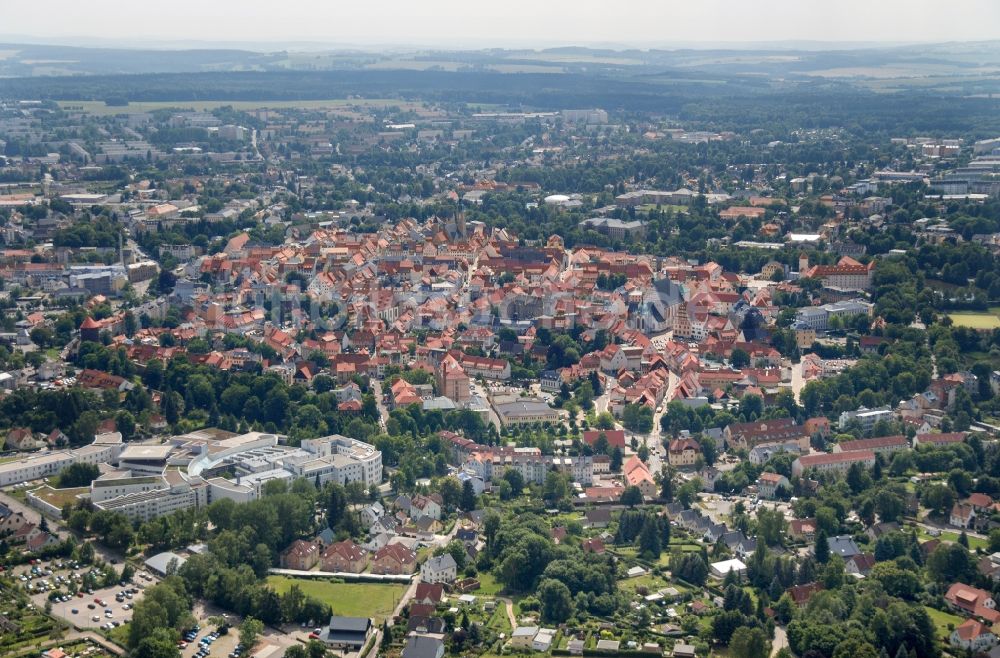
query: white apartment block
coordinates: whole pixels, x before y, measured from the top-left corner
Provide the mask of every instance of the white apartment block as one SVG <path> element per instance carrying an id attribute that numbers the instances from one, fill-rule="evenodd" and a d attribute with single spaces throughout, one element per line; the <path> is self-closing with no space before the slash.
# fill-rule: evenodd
<path id="1" fill-rule="evenodd" d="M 113 461 L 119 448 L 113 444 L 93 444 L 76 449 L 55 451 L 27 456 L 16 461 L 0 464 L 0 486 L 4 487 L 58 474 L 62 469 L 74 463 L 82 463 L 96 465 Z"/>

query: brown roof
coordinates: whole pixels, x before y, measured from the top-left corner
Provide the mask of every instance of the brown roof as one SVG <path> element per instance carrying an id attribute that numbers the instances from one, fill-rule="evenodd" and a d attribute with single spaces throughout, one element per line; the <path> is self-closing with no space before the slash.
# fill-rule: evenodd
<path id="1" fill-rule="evenodd" d="M 803 605 L 808 602 L 812 595 L 823 589 L 823 584 L 816 582 L 806 584 L 793 586 L 786 590 L 794 602 L 798 605 Z"/>
<path id="2" fill-rule="evenodd" d="M 802 456 L 798 458 L 803 468 L 811 468 L 819 465 L 870 460 L 875 458 L 874 453 L 870 450 L 853 451 L 836 453 L 822 453 Z"/>
<path id="3" fill-rule="evenodd" d="M 909 444 L 905 436 L 901 435 L 894 435 L 882 437 L 846 441 L 840 442 L 841 451 L 846 452 L 862 450 L 874 450 L 898 446 L 907 447 Z"/>

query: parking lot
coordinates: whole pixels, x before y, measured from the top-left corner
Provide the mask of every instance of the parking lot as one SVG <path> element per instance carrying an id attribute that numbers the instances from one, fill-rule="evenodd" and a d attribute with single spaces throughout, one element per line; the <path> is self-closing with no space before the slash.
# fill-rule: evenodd
<path id="1" fill-rule="evenodd" d="M 144 589 L 157 581 L 153 576 L 143 571 L 136 574 L 132 582 L 105 587 L 88 587 L 86 575 L 94 572 L 91 567 L 66 561 L 52 561 L 20 566 L 12 570 L 12 574 L 29 595 L 33 603 L 40 609 L 50 602 L 53 616 L 64 619 L 74 627 L 87 630 L 108 629 L 108 625 L 121 625 L 131 620 L 133 606 L 142 596 Z"/>
<path id="2" fill-rule="evenodd" d="M 195 633 L 186 635 L 183 639 L 186 645 L 181 650 L 182 658 L 231 658 L 238 644 L 238 628 L 230 628 L 226 634 L 222 634 L 210 623 L 207 627 L 202 627 Z"/>
<path id="3" fill-rule="evenodd" d="M 118 586 L 94 590 L 94 595 L 74 596 L 68 601 L 52 602 L 52 614 L 65 619 L 73 625 L 82 629 L 92 629 L 107 628 L 107 624 L 123 624 L 131 620 L 133 605 L 142 597 L 142 590 L 132 584 L 127 584 L 125 588 Z M 122 591 L 127 591 L 131 598 L 121 596 Z M 45 595 L 35 595 L 40 596 L 39 600 L 44 603 Z M 117 600 L 116 595 L 122 600 Z"/>

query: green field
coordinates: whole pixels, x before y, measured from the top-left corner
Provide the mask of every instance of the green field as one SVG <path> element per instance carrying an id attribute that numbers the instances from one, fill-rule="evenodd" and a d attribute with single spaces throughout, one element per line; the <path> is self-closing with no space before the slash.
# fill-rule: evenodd
<path id="1" fill-rule="evenodd" d="M 298 584 L 303 592 L 331 605 L 333 612 L 337 615 L 374 618 L 379 625 L 386 617 L 391 615 L 400 598 L 406 590 L 406 585 L 398 584 L 368 583 L 336 583 L 323 580 L 290 578 L 282 576 L 269 576 L 267 582 L 279 594 L 286 592 L 294 584 Z"/>
<path id="2" fill-rule="evenodd" d="M 956 326 L 966 327 L 975 329 L 986 330 L 1000 328 L 1000 307 L 991 307 L 988 311 L 982 312 L 961 312 L 948 314 L 948 316 Z"/>
<path id="3" fill-rule="evenodd" d="M 494 575 L 490 572 L 481 572 L 476 576 L 480 583 L 480 589 L 472 593 L 482 596 L 495 596 L 502 590 L 502 584 L 498 583 Z"/>
<path id="4" fill-rule="evenodd" d="M 960 533 L 951 531 L 941 531 L 939 535 L 934 537 L 928 533 L 921 527 L 918 531 L 918 536 L 923 539 L 938 539 L 949 542 L 956 543 L 959 541 Z M 987 549 L 988 545 L 988 541 L 979 537 L 967 536 L 970 550 L 974 551 L 979 548 Z"/>
<path id="5" fill-rule="evenodd" d="M 401 100 L 387 99 L 331 99 L 329 100 L 304 100 L 286 101 L 282 100 L 236 101 L 211 100 L 183 101 L 132 102 L 127 106 L 108 106 L 102 101 L 59 101 L 60 106 L 71 111 L 82 111 L 86 113 L 103 116 L 111 116 L 119 114 L 146 112 L 167 109 L 182 109 L 200 111 L 209 111 L 222 107 L 231 106 L 234 110 L 243 111 L 259 109 L 278 109 L 287 108 L 310 109 L 347 109 L 351 107 L 381 107 L 392 106 L 404 109 L 416 109 L 422 105 Z"/>
<path id="6" fill-rule="evenodd" d="M 959 626 L 965 619 L 956 615 L 925 606 L 926 611 L 934 623 L 937 629 L 939 638 L 948 638 L 950 635 L 949 624 L 953 628 Z"/>

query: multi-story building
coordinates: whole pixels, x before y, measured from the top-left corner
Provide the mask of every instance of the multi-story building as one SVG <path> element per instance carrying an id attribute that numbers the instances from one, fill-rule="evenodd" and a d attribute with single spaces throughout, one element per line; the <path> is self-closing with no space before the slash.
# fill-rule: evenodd
<path id="1" fill-rule="evenodd" d="M 320 556 L 322 570 L 332 572 L 359 573 L 364 570 L 368 562 L 368 555 L 366 551 L 351 540 L 345 540 L 331 544 L 324 549 Z"/>
<path id="2" fill-rule="evenodd" d="M 72 450 L 53 451 L 36 455 L 30 455 L 15 461 L 0 464 L 0 486 L 7 486 L 42 478 L 58 474 L 64 468 L 75 463 L 81 463 L 97 465 L 114 461 L 121 447 L 119 434 L 118 443 L 98 444 L 97 443 Z"/>
<path id="3" fill-rule="evenodd" d="M 836 265 L 815 265 L 802 272 L 800 276 L 820 279 L 825 287 L 849 291 L 865 291 L 871 288 L 872 277 L 875 266 L 875 260 L 866 265 L 844 256 Z"/>
<path id="4" fill-rule="evenodd" d="M 311 570 L 319 561 L 320 555 L 320 546 L 315 542 L 300 539 L 295 541 L 281 553 L 280 560 L 283 568 L 305 571 Z"/>
<path id="5" fill-rule="evenodd" d="M 846 473 L 852 464 L 859 463 L 868 469 L 875 465 L 875 453 L 869 449 L 860 451 L 833 453 L 824 453 L 800 456 L 792 464 L 792 476 L 799 476 L 808 471 Z"/>
<path id="6" fill-rule="evenodd" d="M 874 409 L 868 409 L 864 406 L 854 411 L 846 411 L 841 413 L 839 419 L 839 427 L 843 429 L 853 422 L 857 422 L 863 431 L 868 432 L 881 420 L 890 421 L 895 417 L 893 411 L 888 407 L 881 407 Z"/>
<path id="7" fill-rule="evenodd" d="M 762 498 L 771 499 L 775 498 L 779 488 L 783 487 L 789 491 L 791 487 L 789 481 L 785 476 L 777 473 L 769 472 L 763 472 L 759 477 L 756 483 L 758 493 Z"/>
<path id="8" fill-rule="evenodd" d="M 416 553 L 402 544 L 397 543 L 385 545 L 374 554 L 371 565 L 371 574 L 389 574 L 396 575 L 412 573 L 416 563 Z"/>
<path id="9" fill-rule="evenodd" d="M 328 437 L 303 441 L 301 446 L 307 455 L 289 457 L 282 461 L 282 465 L 294 475 L 324 484 L 331 481 L 342 485 L 352 482 L 360 482 L 367 486 L 381 483 L 383 473 L 381 452 L 371 445 L 360 441 L 339 435 L 333 435 Z"/>
<path id="10" fill-rule="evenodd" d="M 637 455 L 633 455 L 623 466 L 623 472 L 626 485 L 638 487 L 642 493 L 644 498 L 650 499 L 656 497 L 658 493 L 656 483 L 646 464 L 639 459 Z"/>
<path id="11" fill-rule="evenodd" d="M 443 555 L 432 557 L 425 561 L 421 567 L 420 573 L 422 581 L 426 583 L 450 583 L 454 581 L 457 576 L 457 564 L 450 553 L 444 553 Z"/>
<path id="12" fill-rule="evenodd" d="M 452 354 L 447 354 L 438 366 L 437 377 L 438 393 L 460 404 L 467 402 L 471 396 L 470 379 L 462 365 Z"/>
<path id="13" fill-rule="evenodd" d="M 684 439 L 676 439 L 670 442 L 668 448 L 668 461 L 671 466 L 680 467 L 690 467 L 695 465 L 702 452 L 700 444 L 693 439 L 688 438 Z"/>
<path id="14" fill-rule="evenodd" d="M 889 436 L 840 442 L 834 445 L 832 449 L 834 453 L 855 451 L 860 450 L 871 450 L 877 453 L 887 455 L 897 451 L 910 448 L 910 443 L 905 436 L 900 435 Z"/>

